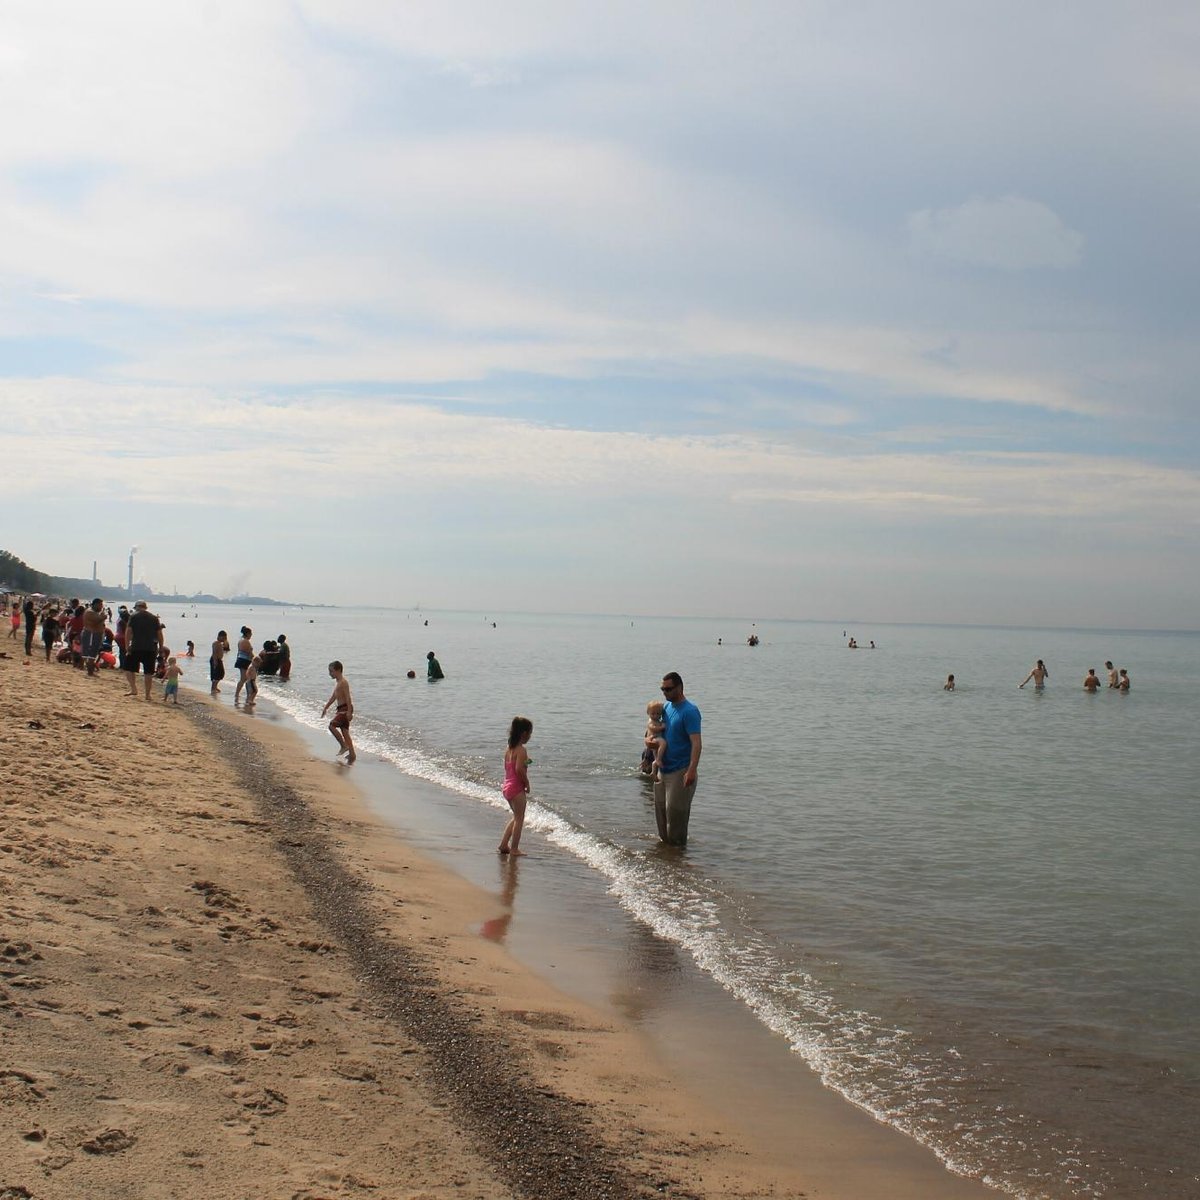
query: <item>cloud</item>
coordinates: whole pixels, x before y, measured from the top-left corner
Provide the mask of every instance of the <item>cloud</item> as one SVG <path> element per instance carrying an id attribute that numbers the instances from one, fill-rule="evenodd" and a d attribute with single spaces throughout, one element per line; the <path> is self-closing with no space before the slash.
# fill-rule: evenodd
<path id="1" fill-rule="evenodd" d="M 617 0 L 591 9 L 536 0 L 398 6 L 378 0 L 265 0 L 244 6 L 115 0 L 103 9 L 45 0 L 9 22 L 0 50 L 0 103 L 22 117 L 0 128 L 0 388 L 21 489 L 50 511 L 68 482 L 115 529 L 155 511 L 197 554 L 208 511 L 237 514 L 225 537 L 320 538 L 365 546 L 359 579 L 373 580 L 380 542 L 412 534 L 405 562 L 418 566 L 451 543 L 478 572 L 504 573 L 506 559 L 489 558 L 498 510 L 529 512 L 528 541 L 547 548 L 539 597 L 569 545 L 568 587 L 606 527 L 613 563 L 633 563 L 622 544 L 679 495 L 688 496 L 689 547 L 712 577 L 731 577 L 720 557 L 800 564 L 822 538 L 834 580 L 845 548 L 905 530 L 968 528 L 979 556 L 1021 525 L 1021 549 L 1055 541 L 1064 520 L 1103 527 L 1126 548 L 1195 537 L 1196 215 L 1178 185 L 1200 102 L 1186 50 L 1199 19 L 1181 6 L 1150 21 L 1115 0 L 1095 0 L 1085 21 L 1021 0 L 1001 11 L 936 3 L 840 5 Z M 51 438 L 27 413 L 70 413 Z M 398 529 L 397 510 L 422 517 Z"/>
<path id="2" fill-rule="evenodd" d="M 1084 245 L 1083 235 L 1070 228 L 1045 204 L 1010 194 L 996 199 L 974 198 L 957 207 L 913 212 L 908 219 L 910 245 L 916 253 L 970 265 L 1012 271 L 1046 268 L 1064 269 L 1080 264 Z"/>
<path id="3" fill-rule="evenodd" d="M 380 502 L 390 497 L 509 493 L 537 497 L 540 505 L 618 502 L 655 509 L 704 479 L 706 504 L 749 506 L 805 505 L 847 516 L 859 510 L 928 516 L 984 515 L 1117 520 L 1194 530 L 1200 522 L 1200 476 L 1193 472 L 1120 459 L 1056 453 L 910 453 L 877 448 L 865 437 L 832 454 L 798 433 L 781 440 L 742 433 L 657 435 L 569 428 L 483 412 L 460 416 L 420 404 L 341 396 L 298 401 L 214 399 L 180 390 L 99 388 L 53 381 L 0 381 L 0 407 L 10 415 L 7 427 L 21 495 L 53 494 L 60 486 L 59 463 L 70 461 L 73 486 L 89 494 L 146 502 L 252 509 L 291 507 L 301 495 Z M 49 441 L 40 417 L 49 396 L 66 405 L 74 417 Z"/>
<path id="4" fill-rule="evenodd" d="M 158 177 L 199 178 L 215 169 L 246 168 L 291 143 L 313 108 L 316 94 L 329 86 L 328 59 L 313 54 L 285 5 L 272 0 L 234 9 L 217 4 L 164 4 L 118 0 L 108 7 L 77 6 L 66 0 L 49 0 L 6 13 L 4 70 L 0 72 L 0 104 L 7 111 L 23 110 L 25 119 L 0 125 L 0 163 L 97 163 L 153 171 Z"/>
<path id="5" fill-rule="evenodd" d="M 799 456 L 775 477 L 792 476 L 797 481 L 789 486 L 760 485 L 737 490 L 734 498 L 741 503 L 778 503 L 843 510 L 874 509 L 908 519 L 940 515 L 1128 523 L 1144 528 L 1148 537 L 1155 539 L 1162 524 L 1194 533 L 1200 529 L 1200 478 L 1196 473 L 1117 459 L 1054 453 L 1032 454 L 978 453 L 922 454 L 883 453 L 822 459 Z M 768 480 L 771 474 L 762 469 L 759 479 Z"/>

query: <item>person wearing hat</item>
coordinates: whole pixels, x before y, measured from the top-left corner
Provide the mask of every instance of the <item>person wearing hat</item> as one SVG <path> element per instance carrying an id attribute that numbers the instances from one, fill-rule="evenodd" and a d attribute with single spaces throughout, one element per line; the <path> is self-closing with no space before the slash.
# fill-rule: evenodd
<path id="1" fill-rule="evenodd" d="M 130 694 L 136 698 L 137 694 L 136 676 L 140 665 L 145 675 L 144 687 L 145 699 L 150 700 L 159 651 L 163 644 L 163 630 L 159 617 L 149 612 L 146 600 L 139 600 L 135 603 L 133 614 L 129 617 L 126 633 L 127 643 L 125 669 L 129 674 Z"/>

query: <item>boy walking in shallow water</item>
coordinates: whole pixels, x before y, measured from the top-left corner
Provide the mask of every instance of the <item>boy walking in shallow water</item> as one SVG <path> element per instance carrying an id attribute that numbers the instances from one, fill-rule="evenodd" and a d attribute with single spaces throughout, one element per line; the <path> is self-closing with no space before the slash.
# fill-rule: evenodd
<path id="1" fill-rule="evenodd" d="M 330 706 L 336 704 L 336 711 L 328 727 L 340 747 L 336 757 L 347 754 L 346 764 L 352 763 L 357 759 L 350 734 L 350 724 L 353 717 L 353 705 L 349 683 L 344 676 L 342 662 L 335 660 L 328 665 L 329 676 L 335 681 L 333 691 L 320 714 L 324 717 Z"/>

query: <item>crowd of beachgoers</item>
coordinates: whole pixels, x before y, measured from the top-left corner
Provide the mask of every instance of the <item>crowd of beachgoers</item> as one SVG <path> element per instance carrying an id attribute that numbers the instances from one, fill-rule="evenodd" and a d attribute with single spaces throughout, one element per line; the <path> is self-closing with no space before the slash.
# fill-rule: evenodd
<path id="1" fill-rule="evenodd" d="M 137 695 L 136 676 L 140 671 L 144 675 L 143 695 L 149 701 L 156 683 L 162 683 L 162 700 L 178 703 L 179 684 L 184 672 L 184 661 L 198 657 L 194 640 L 186 639 L 183 646 L 173 650 L 166 639 L 166 625 L 143 600 L 112 605 L 97 597 L 86 603 L 80 599 L 9 592 L 2 596 L 3 611 L 9 614 L 8 641 L 21 645 L 27 662 L 39 652 L 46 662 L 66 663 L 91 675 L 112 668 L 128 673 L 130 694 Z M 249 640 L 250 629 L 243 627 L 238 646 L 238 701 L 244 687 L 250 704 L 257 692 L 257 674 L 277 674 L 285 680 L 290 672 L 290 651 L 284 634 L 255 651 Z M 208 665 L 214 695 L 218 691 L 224 653 L 231 649 L 226 632 L 221 630 L 213 644 Z"/>

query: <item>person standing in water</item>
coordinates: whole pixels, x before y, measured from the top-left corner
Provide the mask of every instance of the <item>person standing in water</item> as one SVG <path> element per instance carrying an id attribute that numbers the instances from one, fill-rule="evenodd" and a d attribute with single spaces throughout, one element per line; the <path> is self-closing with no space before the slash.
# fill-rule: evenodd
<path id="1" fill-rule="evenodd" d="M 237 644 L 237 654 L 234 665 L 239 672 L 239 680 L 235 690 L 235 706 L 239 703 L 243 689 L 246 683 L 247 670 L 254 656 L 254 649 L 251 639 L 252 631 L 249 627 L 243 626 L 240 631 L 241 635 Z"/>
<path id="2" fill-rule="evenodd" d="M 1090 694 L 1095 694 L 1101 686 L 1101 681 L 1096 674 L 1095 668 L 1089 668 L 1088 673 L 1083 682 L 1083 688 Z"/>
<path id="3" fill-rule="evenodd" d="M 504 759 L 505 775 L 502 792 L 512 811 L 512 815 L 504 829 L 498 850 L 501 855 L 524 856 L 519 846 L 524 823 L 527 800 L 530 789 L 527 770 L 530 761 L 525 747 L 531 737 L 533 729 L 532 721 L 525 717 L 517 716 L 512 719 Z"/>
<path id="4" fill-rule="evenodd" d="M 210 679 L 211 683 L 210 694 L 215 695 L 220 692 L 219 683 L 225 676 L 225 671 L 223 663 L 224 655 L 230 651 L 230 645 L 226 631 L 221 630 L 212 644 L 210 659 Z"/>
<path id="5" fill-rule="evenodd" d="M 660 839 L 668 845 L 685 846 L 687 841 L 690 810 L 697 782 L 697 770 L 702 748 L 700 709 L 684 696 L 682 678 L 677 672 L 669 672 L 663 677 L 660 689 L 665 700 L 664 713 L 666 749 L 663 755 L 661 768 L 653 790 L 656 822 Z"/>
<path id="6" fill-rule="evenodd" d="M 427 655 L 427 681 L 432 682 L 441 680 L 445 677 L 439 662 L 435 655 L 435 651 L 430 650 Z"/>
<path id="7" fill-rule="evenodd" d="M 1035 690 L 1040 691 L 1044 689 L 1045 683 L 1049 676 L 1048 670 L 1045 666 L 1043 660 L 1038 659 L 1036 665 L 1018 687 L 1023 689 L 1030 679 L 1033 679 L 1035 683 Z"/>
<path id="8" fill-rule="evenodd" d="M 336 711 L 328 727 L 340 747 L 336 757 L 347 754 L 347 766 L 356 760 L 356 754 L 350 734 L 350 724 L 353 718 L 353 703 L 349 683 L 345 678 L 343 664 L 336 660 L 329 664 L 328 670 L 331 678 L 335 681 L 332 694 L 322 710 L 322 719 L 331 705 L 337 704 Z"/>
<path id="9" fill-rule="evenodd" d="M 253 710 L 256 704 L 258 691 L 257 679 L 259 674 L 259 669 L 262 663 L 262 656 L 261 652 L 254 656 L 246 669 L 245 682 L 245 698 L 244 711 L 249 712 Z"/>

